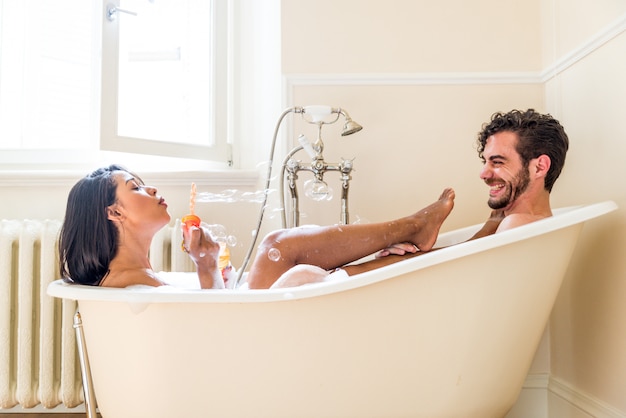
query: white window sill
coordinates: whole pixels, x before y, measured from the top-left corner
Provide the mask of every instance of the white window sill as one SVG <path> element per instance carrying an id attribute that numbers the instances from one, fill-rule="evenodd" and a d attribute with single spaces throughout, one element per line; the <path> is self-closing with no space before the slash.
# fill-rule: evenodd
<path id="1" fill-rule="evenodd" d="M 192 181 L 200 186 L 226 186 L 255 187 L 259 179 L 259 172 L 255 170 L 243 170 L 229 169 L 227 170 L 204 170 L 182 171 L 148 171 L 136 172 L 144 181 L 157 187 L 183 185 L 187 187 Z M 4 187 L 33 186 L 37 185 L 56 186 L 72 185 L 89 173 L 92 170 L 83 170 L 71 169 L 69 170 L 0 170 L 0 185 Z"/>
<path id="2" fill-rule="evenodd" d="M 36 151 L 2 151 L 0 158 L 0 186 L 37 185 L 71 185 L 97 168 L 114 164 L 118 164 L 135 173 L 145 181 L 155 186 L 184 185 L 194 182 L 199 185 L 210 186 L 256 186 L 260 175 L 258 169 L 237 169 L 228 167 L 226 163 L 198 160 L 152 156 L 137 154 L 100 151 L 70 150 L 58 150 Z"/>

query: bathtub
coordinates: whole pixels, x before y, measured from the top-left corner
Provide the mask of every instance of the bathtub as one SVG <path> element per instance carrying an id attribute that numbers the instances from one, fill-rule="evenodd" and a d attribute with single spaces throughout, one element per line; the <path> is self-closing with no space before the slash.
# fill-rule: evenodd
<path id="1" fill-rule="evenodd" d="M 104 418 L 169 417 L 242 417 L 246 418 L 399 417 L 503 417 L 516 401 L 532 361 L 584 222 L 617 209 L 611 201 L 554 211 L 556 216 L 498 234 L 433 252 L 345 280 L 286 289 L 217 291 L 207 290 L 146 291 L 70 285 L 55 280 L 47 289 L 50 296 L 78 300 L 97 405 Z M 479 225 L 443 234 L 437 245 L 446 245 L 467 239 Z"/>

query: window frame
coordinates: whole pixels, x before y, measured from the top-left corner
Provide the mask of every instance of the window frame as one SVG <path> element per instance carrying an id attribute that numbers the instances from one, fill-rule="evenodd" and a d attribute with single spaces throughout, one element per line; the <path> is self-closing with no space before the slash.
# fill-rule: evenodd
<path id="1" fill-rule="evenodd" d="M 92 45 L 91 93 L 93 102 L 90 111 L 90 133 L 81 145 L 62 148 L 46 147 L 44 141 L 40 146 L 32 148 L 24 147 L 19 143 L 19 138 L 14 138 L 16 146 L 0 149 L 0 170 L 10 172 L 58 170 L 78 170 L 91 169 L 96 165 L 106 164 L 112 161 L 129 165 L 140 170 L 156 170 L 161 168 L 167 171 L 208 170 L 229 169 L 233 167 L 233 144 L 229 136 L 227 112 L 229 108 L 228 73 L 231 69 L 229 61 L 229 38 L 232 34 L 230 11 L 232 0 L 211 0 L 215 8 L 214 18 L 216 22 L 219 39 L 215 39 L 215 56 L 212 62 L 219 65 L 215 70 L 216 77 L 214 82 L 217 90 L 214 106 L 213 124 L 215 132 L 215 146 L 198 146 L 137 139 L 117 138 L 109 144 L 102 137 L 102 130 L 110 132 L 117 115 L 106 111 L 116 104 L 117 89 L 112 89 L 112 81 L 117 82 L 117 55 L 112 55 L 111 42 L 115 48 L 119 43 L 115 25 L 105 25 L 107 5 L 119 6 L 119 0 L 108 0 L 94 7 L 89 16 L 83 18 L 91 20 L 93 28 Z M 13 42 L 9 33 L 0 32 L 0 60 L 3 54 L 2 42 Z M 4 13 L 8 5 L 3 2 L 12 0 L 0 0 L 0 21 L 11 17 Z M 22 108 L 23 95 L 19 95 L 17 105 Z M 45 132 L 39 134 L 45 140 Z M 22 16 L 26 19 L 28 15 L 23 12 Z M 123 18 L 130 16 L 117 16 Z"/>
<path id="2" fill-rule="evenodd" d="M 99 150 L 202 160 L 229 167 L 233 167 L 232 144 L 228 137 L 225 124 L 228 105 L 227 76 L 228 58 L 227 48 L 228 40 L 228 13 L 227 0 L 210 0 L 212 9 L 212 55 L 213 77 L 210 85 L 215 93 L 211 98 L 211 115 L 212 137 L 207 140 L 213 144 L 202 145 L 186 144 L 122 136 L 117 133 L 118 72 L 119 30 L 119 20 L 133 17 L 118 13 L 115 19 L 111 20 L 107 18 L 108 7 L 119 7 L 119 1 L 103 2 L 101 26 L 102 42 L 101 69 L 100 126 Z"/>

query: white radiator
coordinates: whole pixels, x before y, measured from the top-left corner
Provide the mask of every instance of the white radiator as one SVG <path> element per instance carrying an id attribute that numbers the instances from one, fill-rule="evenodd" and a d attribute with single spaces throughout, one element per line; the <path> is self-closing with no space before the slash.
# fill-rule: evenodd
<path id="1" fill-rule="evenodd" d="M 59 278 L 58 257 L 58 238 L 61 222 L 57 220 L 1 220 L 0 225 L 0 409 L 8 409 L 20 404 L 24 408 L 31 408 L 40 404 L 46 408 L 53 408 L 61 404 L 71 409 L 84 401 L 83 396 L 73 319 L 77 304 L 73 301 L 59 300 L 46 295 L 46 289 L 49 283 Z M 180 249 L 180 222 L 176 221 L 174 225 L 163 228 L 154 238 L 150 252 L 151 263 L 155 271 L 193 271 L 193 265 L 189 259 Z"/>

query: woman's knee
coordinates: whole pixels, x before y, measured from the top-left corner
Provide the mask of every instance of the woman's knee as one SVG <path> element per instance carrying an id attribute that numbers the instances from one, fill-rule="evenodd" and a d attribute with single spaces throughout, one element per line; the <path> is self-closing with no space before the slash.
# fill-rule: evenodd
<path id="1" fill-rule="evenodd" d="M 293 267 L 281 275 L 271 287 L 272 288 L 276 288 L 295 287 L 307 284 L 323 282 L 329 276 L 329 272 L 319 267 L 305 264 L 301 264 Z"/>
<path id="2" fill-rule="evenodd" d="M 287 230 L 283 229 L 279 229 L 268 233 L 262 240 L 259 246 L 258 251 L 264 253 L 268 253 L 272 249 L 279 249 L 284 246 L 284 243 L 287 237 Z"/>

